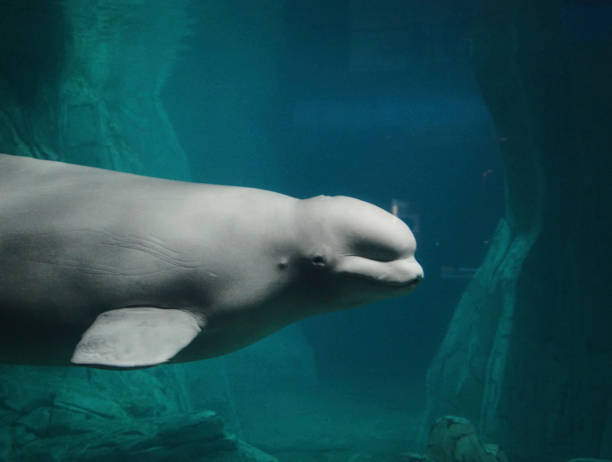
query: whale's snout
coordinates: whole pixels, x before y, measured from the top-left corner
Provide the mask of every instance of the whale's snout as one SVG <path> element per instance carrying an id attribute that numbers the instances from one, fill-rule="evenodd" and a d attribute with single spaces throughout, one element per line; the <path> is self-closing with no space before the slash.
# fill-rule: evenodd
<path id="1" fill-rule="evenodd" d="M 412 279 L 410 279 L 409 284 L 415 286 L 419 284 L 424 278 L 424 272 L 421 266 L 418 262 L 414 261 L 414 266 L 416 267 L 413 271 L 412 275 Z"/>
<path id="2" fill-rule="evenodd" d="M 424 279 L 424 273 L 422 267 L 413 257 L 386 262 L 378 261 L 358 256 L 348 256 L 343 258 L 336 268 L 339 273 L 368 280 L 378 285 L 399 288 L 414 288 Z"/>
<path id="3" fill-rule="evenodd" d="M 411 288 L 413 288 L 417 286 L 424 278 L 424 275 L 421 269 L 421 273 L 416 275 L 414 278 L 409 281 L 407 285 Z"/>
<path id="4" fill-rule="evenodd" d="M 385 263 L 379 270 L 380 272 L 375 278 L 381 282 L 408 288 L 415 288 L 424 278 L 424 270 L 414 257 L 407 258 Z"/>
<path id="5" fill-rule="evenodd" d="M 321 196 L 305 200 L 301 204 L 304 211 L 302 225 L 304 230 L 310 231 L 304 241 L 308 246 L 305 253 L 318 270 L 328 268 L 330 273 L 334 275 L 338 292 L 342 292 L 342 305 L 347 306 L 365 303 L 378 299 L 405 294 L 415 288 L 424 278 L 424 270 L 415 258 L 416 240 L 411 230 L 402 220 L 382 209 L 371 204 L 351 198 L 341 196 L 333 197 Z M 328 258 L 321 263 L 316 259 L 321 259 L 325 254 Z"/>

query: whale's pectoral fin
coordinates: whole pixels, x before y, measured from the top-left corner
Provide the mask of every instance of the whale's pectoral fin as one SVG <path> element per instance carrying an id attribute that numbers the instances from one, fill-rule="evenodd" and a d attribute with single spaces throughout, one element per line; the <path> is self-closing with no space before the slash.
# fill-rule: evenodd
<path id="1" fill-rule="evenodd" d="M 124 308 L 112 310 L 100 314 L 82 337 L 73 354 L 71 362 L 78 365 L 94 365 L 115 368 L 128 368 L 152 366 L 168 361 L 196 337 L 204 326 L 204 320 L 191 312 L 175 309 L 167 309 L 146 307 Z"/>

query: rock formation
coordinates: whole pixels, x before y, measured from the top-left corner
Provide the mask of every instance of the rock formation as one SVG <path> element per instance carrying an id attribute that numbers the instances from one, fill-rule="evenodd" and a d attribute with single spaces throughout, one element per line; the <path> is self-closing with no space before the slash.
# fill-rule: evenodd
<path id="1" fill-rule="evenodd" d="M 474 71 L 494 120 L 505 165 L 506 183 L 506 215 L 497 228 L 488 254 L 460 301 L 445 338 L 428 373 L 428 403 L 423 429 L 423 440 L 432 420 L 447 413 L 469 417 L 486 438 L 502 443 L 512 461 L 548 461 L 568 459 L 574 453 L 611 458 L 612 424 L 612 337 L 609 332 L 609 269 L 610 251 L 606 210 L 612 197 L 609 175 L 612 165 L 608 151 L 611 144 L 610 115 L 612 66 L 609 57 L 612 38 L 601 26 L 597 31 L 597 14 L 610 14 L 602 3 L 585 4 L 557 1 L 535 4 L 525 1 L 506 0 L 499 2 L 480 2 L 479 17 L 474 32 Z"/>
<path id="2" fill-rule="evenodd" d="M 104 167 L 112 169 L 179 179 L 189 178 L 187 161 L 160 101 L 160 91 L 174 64 L 183 39 L 188 34 L 190 25 L 185 12 L 187 0 L 181 0 L 163 7 L 152 8 L 147 2 L 110 0 L 99 2 L 94 6 L 75 0 L 53 2 L 26 1 L 3 3 L 0 54 L 3 58 L 0 67 L 0 141 L 3 152 Z"/>
<path id="3" fill-rule="evenodd" d="M 509 462 L 504 453 L 497 445 L 481 443 L 474 427 L 468 420 L 452 416 L 446 416 L 439 419 L 433 424 L 428 437 L 427 454 L 425 460 L 429 462 Z"/>
<path id="4" fill-rule="evenodd" d="M 73 402 L 55 402 L 32 409 L 29 413 L 20 417 L 17 421 L 8 459 L 25 462 L 34 461 L 74 461 L 101 462 L 127 459 L 144 462 L 183 459 L 196 461 L 231 462 L 273 462 L 277 460 L 224 432 L 222 419 L 212 411 L 184 414 L 173 414 L 155 418 L 129 418 L 108 415 L 108 406 L 97 407 L 95 402 L 88 400 L 91 404 L 76 409 Z M 78 419 L 75 415 L 83 417 Z"/>

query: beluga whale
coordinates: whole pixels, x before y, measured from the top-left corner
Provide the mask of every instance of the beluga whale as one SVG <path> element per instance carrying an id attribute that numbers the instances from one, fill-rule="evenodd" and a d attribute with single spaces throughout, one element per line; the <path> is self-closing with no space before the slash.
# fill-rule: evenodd
<path id="1" fill-rule="evenodd" d="M 233 352 L 307 316 L 360 305 L 411 292 L 423 278 L 423 270 L 415 258 L 416 243 L 412 232 L 402 220 L 375 205 L 345 196 L 320 196 L 302 199 L 258 189 L 174 181 L 52 161 L 0 154 L 0 363 L 40 365 L 75 365 L 106 368 L 141 368 L 169 362 L 194 361 Z"/>

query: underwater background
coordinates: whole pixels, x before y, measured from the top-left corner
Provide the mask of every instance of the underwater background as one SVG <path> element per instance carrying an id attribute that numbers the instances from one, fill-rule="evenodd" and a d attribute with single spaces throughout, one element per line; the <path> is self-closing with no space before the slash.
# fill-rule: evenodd
<path id="1" fill-rule="evenodd" d="M 409 296 L 307 319 L 243 350 L 211 360 L 130 371 L 0 365 L 0 461 L 117 461 L 121 460 L 300 461 L 568 461 L 573 458 L 612 459 L 612 343 L 610 226 L 612 109 L 612 4 L 604 0 L 499 0 L 443 0 L 432 2 L 388 0 L 277 1 L 0 0 L 0 152 L 63 161 L 172 179 L 263 188 L 303 198 L 321 194 L 354 196 L 395 212 L 411 226 L 418 243 L 417 257 L 425 271 L 425 281 Z"/>

